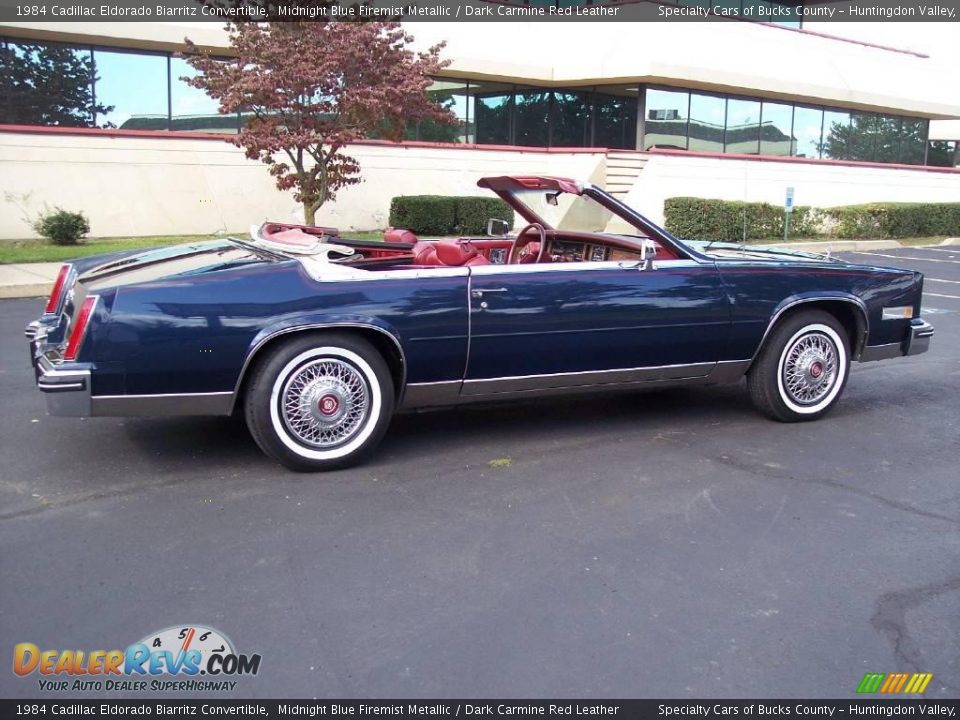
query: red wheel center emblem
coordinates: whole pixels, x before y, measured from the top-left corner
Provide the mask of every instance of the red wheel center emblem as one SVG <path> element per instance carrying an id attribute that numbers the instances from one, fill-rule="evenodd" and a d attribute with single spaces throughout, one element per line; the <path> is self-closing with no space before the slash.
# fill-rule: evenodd
<path id="1" fill-rule="evenodd" d="M 810 373 L 813 378 L 819 378 L 823 372 L 823 368 L 821 363 L 817 362 L 812 364 L 810 369 Z"/>
<path id="2" fill-rule="evenodd" d="M 319 402 L 319 409 L 322 414 L 326 416 L 334 415 L 339 410 L 339 400 L 333 395 L 324 395 Z"/>

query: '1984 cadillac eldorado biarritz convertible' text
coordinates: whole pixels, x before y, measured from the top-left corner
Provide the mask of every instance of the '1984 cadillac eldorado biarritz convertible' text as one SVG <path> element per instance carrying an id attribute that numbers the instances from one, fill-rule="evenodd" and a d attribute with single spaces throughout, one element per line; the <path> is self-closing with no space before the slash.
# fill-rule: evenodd
<path id="1" fill-rule="evenodd" d="M 403 230 L 389 230 L 384 243 L 343 239 L 335 229 L 266 223 L 247 241 L 233 238 L 81 259 L 63 266 L 42 316 L 27 327 L 31 359 L 50 414 L 71 416 L 226 415 L 243 412 L 254 439 L 267 454 L 294 470 L 322 470 L 354 464 L 375 449 L 396 410 L 575 392 L 734 382 L 746 376 L 749 393 L 760 411 L 780 421 L 813 420 L 831 410 L 845 387 L 851 363 L 925 353 L 934 329 L 920 317 L 923 276 L 913 271 L 853 264 L 826 256 L 678 239 L 599 188 L 553 177 L 487 177 L 478 182 L 511 205 L 526 225 L 514 234 L 492 220 L 486 236 L 424 241 Z"/>

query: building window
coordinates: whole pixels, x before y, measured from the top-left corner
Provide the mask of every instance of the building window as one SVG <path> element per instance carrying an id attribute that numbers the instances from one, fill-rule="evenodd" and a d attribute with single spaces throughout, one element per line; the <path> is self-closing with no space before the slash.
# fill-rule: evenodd
<path id="1" fill-rule="evenodd" d="M 927 165 L 942 167 L 952 167 L 960 165 L 960 143 L 953 141 L 946 141 L 939 140 L 935 141 L 930 141 L 927 152 Z"/>
<path id="2" fill-rule="evenodd" d="M 690 96 L 687 92 L 653 89 L 648 89 L 645 98 L 645 115 L 643 149 L 657 148 L 680 149 L 687 149 L 688 123 L 690 108 Z"/>
<path id="3" fill-rule="evenodd" d="M 172 57 L 170 63 L 170 129 L 183 132 L 238 133 L 238 117 L 234 114 L 220 114 L 218 101 L 207 95 L 205 91 L 189 85 L 186 80 L 197 76 L 197 71 L 182 58 Z"/>
<path id="4" fill-rule="evenodd" d="M 761 105 L 758 101 L 731 98 L 727 100 L 724 151 L 728 153 L 755 154 L 760 153 Z"/>
<path id="5" fill-rule="evenodd" d="M 94 127 L 96 115 L 108 112 L 111 108 L 97 100 L 94 91 L 94 67 L 91 49 L 53 43 L 44 43 L 25 41 L 3 41 L 0 47 L 0 122 L 7 124 L 75 127 Z"/>
<path id="6" fill-rule="evenodd" d="M 128 52 L 118 52 L 95 49 L 93 54 L 96 77 L 95 88 L 98 104 L 109 106 L 109 111 L 97 111 L 96 126 L 104 128 L 163 130 L 169 129 L 168 116 L 168 56 Z"/>
<path id="7" fill-rule="evenodd" d="M 726 111 L 726 99 L 718 96 L 691 93 L 690 100 L 689 123 L 689 139 L 688 148 L 693 151 L 723 153 L 724 149 L 724 135 Z"/>
<path id="8" fill-rule="evenodd" d="M 589 91 L 562 90 L 552 92 L 553 100 L 551 120 L 550 145 L 558 147 L 586 147 L 591 145 L 591 100 Z"/>
<path id="9" fill-rule="evenodd" d="M 760 154 L 764 155 L 783 156 L 795 155 L 797 144 L 793 134 L 793 115 L 794 109 L 792 105 L 763 101 L 762 106 L 760 128 Z"/>
<path id="10" fill-rule="evenodd" d="M 525 90 L 516 92 L 514 103 L 514 123 L 515 133 L 514 144 L 525 146 L 546 147 L 549 143 L 550 92 L 545 90 Z"/>
<path id="11" fill-rule="evenodd" d="M 822 134 L 822 140 L 820 144 L 820 156 L 824 159 L 844 160 L 849 158 L 851 130 L 851 116 L 849 112 L 826 110 L 824 114 Z"/>
<path id="12" fill-rule="evenodd" d="M 427 141 L 459 143 L 474 143 L 474 133 L 472 125 L 474 113 L 474 99 L 469 93 L 470 83 L 466 81 L 442 79 L 435 79 L 427 93 L 428 97 L 453 114 L 456 119 L 456 124 L 452 126 L 429 121 L 422 121 L 417 128 L 416 139 Z"/>
<path id="13" fill-rule="evenodd" d="M 820 158 L 820 146 L 823 128 L 823 110 L 819 108 L 796 106 L 794 111 L 793 132 L 794 141 L 796 146 L 796 156 L 807 158 Z"/>
<path id="14" fill-rule="evenodd" d="M 616 149 L 635 149 L 637 141 L 637 116 L 639 89 L 636 85 L 617 87 L 613 86 L 598 88 L 594 95 L 594 136 L 591 144 L 598 147 L 606 147 Z"/>
<path id="15" fill-rule="evenodd" d="M 899 162 L 905 164 L 924 164 L 928 141 L 929 121 L 925 119 L 911 119 L 905 118 L 902 122 L 902 129 L 900 145 Z"/>
<path id="16" fill-rule="evenodd" d="M 513 99 L 513 86 L 494 83 L 470 83 L 470 92 L 474 95 L 476 116 L 475 121 L 476 143 L 481 144 L 508 144 L 512 143 L 511 122 Z"/>

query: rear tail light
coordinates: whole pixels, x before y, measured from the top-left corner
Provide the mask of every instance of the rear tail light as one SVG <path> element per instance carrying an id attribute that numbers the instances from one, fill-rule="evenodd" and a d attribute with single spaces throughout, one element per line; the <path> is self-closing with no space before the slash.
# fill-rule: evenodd
<path id="1" fill-rule="evenodd" d="M 69 361 L 75 360 L 77 354 L 82 344 L 92 315 L 94 311 L 99 298 L 96 294 L 86 297 L 78 314 L 70 333 L 69 340 L 64 355 L 64 360 Z"/>
<path id="2" fill-rule="evenodd" d="M 57 314 L 62 306 L 64 297 L 68 289 L 68 280 L 72 270 L 72 265 L 68 263 L 62 265 L 59 271 L 50 296 L 45 308 L 45 314 Z"/>

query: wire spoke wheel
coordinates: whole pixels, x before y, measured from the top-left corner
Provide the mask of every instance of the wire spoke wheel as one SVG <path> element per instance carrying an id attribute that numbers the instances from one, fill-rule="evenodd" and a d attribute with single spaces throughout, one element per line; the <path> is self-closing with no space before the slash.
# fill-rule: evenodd
<path id="1" fill-rule="evenodd" d="M 830 393 L 838 377 L 838 352 L 834 341 L 825 333 L 817 331 L 802 335 L 786 350 L 782 367 L 782 380 L 784 388 L 792 400 L 799 405 L 808 406 L 817 404 Z"/>
<path id="2" fill-rule="evenodd" d="M 295 439 L 308 446 L 323 449 L 336 447 L 350 440 L 364 424 L 370 412 L 370 389 L 364 375 L 351 364 L 339 358 L 316 358 L 298 367 L 288 376 L 279 395 L 280 412 L 285 426 Z"/>

